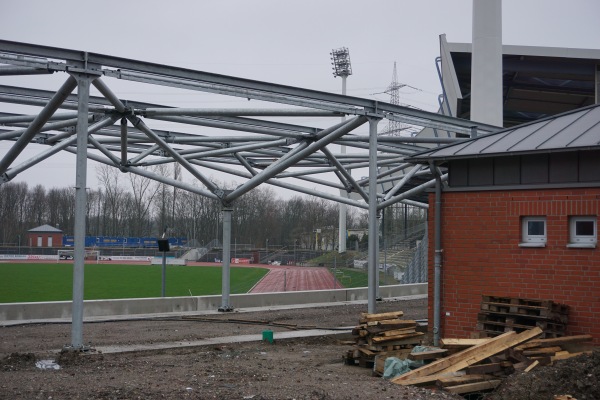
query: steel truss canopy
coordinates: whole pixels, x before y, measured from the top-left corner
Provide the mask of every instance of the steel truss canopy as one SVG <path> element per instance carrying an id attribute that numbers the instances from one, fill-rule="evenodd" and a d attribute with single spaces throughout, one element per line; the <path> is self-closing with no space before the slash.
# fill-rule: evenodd
<path id="1" fill-rule="evenodd" d="M 377 218 L 380 210 L 400 201 L 427 209 L 425 190 L 437 186 L 447 177 L 437 169 L 406 162 L 406 158 L 430 147 L 459 140 L 450 136 L 492 133 L 498 128 L 391 104 L 353 97 L 86 52 L 0 40 L 0 76 L 28 76 L 28 84 L 43 79 L 32 75 L 56 74 L 60 85 L 56 90 L 8 85 L 0 85 L 0 101 L 8 106 L 0 115 L 0 141 L 8 142 L 9 150 L 0 156 L 0 184 L 10 181 L 20 173 L 59 153 L 68 152 L 76 154 L 72 330 L 71 349 L 83 348 L 83 308 L 87 161 L 91 160 L 220 201 L 223 215 L 222 311 L 229 311 L 230 277 L 231 217 L 236 200 L 263 183 L 366 209 L 369 215 L 369 312 L 375 312 L 378 257 Z M 124 83 L 153 88 L 169 87 L 183 94 L 203 92 L 218 99 L 227 96 L 251 100 L 260 105 L 252 108 L 196 108 L 126 99 L 119 95 Z M 378 137 L 377 124 L 382 118 L 443 131 L 449 134 L 428 138 L 406 137 Z M 157 172 L 160 164 L 178 164 L 196 180 L 186 183 Z M 233 189 L 211 179 L 212 172 L 243 181 Z M 23 151 L 32 144 L 43 145 L 37 154 L 23 161 Z M 368 170 L 368 177 L 356 179 L 351 170 Z M 14 112 L 24 108 L 35 108 L 32 113 Z M 315 122 L 298 124 L 298 116 Z M 343 145 L 353 150 L 347 153 L 340 150 Z M 340 123 L 340 116 L 350 117 Z"/>
<path id="2" fill-rule="evenodd" d="M 120 169 L 124 172 L 140 174 L 230 204 L 245 193 L 263 183 L 367 209 L 369 179 L 354 179 L 349 171 L 369 167 L 369 133 L 361 134 L 359 128 L 369 120 L 388 119 L 455 133 L 470 134 L 476 129 L 480 135 L 496 131 L 496 127 L 479 124 L 474 128 L 472 122 L 377 101 L 264 82 L 80 51 L 6 41 L 0 41 L 0 75 L 9 76 L 63 73 L 66 81 L 56 92 L 39 89 L 0 85 L 0 102 L 39 107 L 39 114 L 0 113 L 0 140 L 15 142 L 7 154 L 0 155 L 0 174 L 3 182 L 11 180 L 21 172 L 62 151 L 75 152 L 78 98 L 74 93 L 77 77 L 86 76 L 101 96 L 90 96 L 88 102 L 88 158 Z M 181 108 L 166 104 L 156 104 L 121 98 L 116 88 L 119 80 L 138 82 L 146 85 L 176 88 L 182 91 L 196 91 L 260 101 L 257 108 Z M 455 140 L 450 138 L 378 137 L 377 148 L 377 169 L 409 171 L 412 165 L 402 162 L 405 157 L 435 145 Z M 390 191 L 377 193 L 378 202 L 412 201 L 424 206 L 423 188 L 407 196 L 405 190 L 419 188 L 431 180 L 427 171 L 418 171 L 390 196 Z M 167 163 L 179 163 L 202 185 L 191 185 L 158 175 L 146 167 Z M 215 171 L 245 182 L 233 190 L 225 190 L 207 177 Z M 17 165 L 13 163 L 24 148 L 33 143 L 49 146 L 36 156 Z M 318 119 L 318 126 L 299 125 L 292 121 L 298 117 Z M 338 196 L 339 189 L 360 195 L 364 201 Z M 167 122 L 186 129 L 157 129 L 154 125 Z M 355 153 L 340 154 L 339 145 L 349 146 Z M 377 179 L 384 183 L 390 176 L 383 173 Z M 345 123 L 338 122 L 341 115 L 351 116 Z"/>

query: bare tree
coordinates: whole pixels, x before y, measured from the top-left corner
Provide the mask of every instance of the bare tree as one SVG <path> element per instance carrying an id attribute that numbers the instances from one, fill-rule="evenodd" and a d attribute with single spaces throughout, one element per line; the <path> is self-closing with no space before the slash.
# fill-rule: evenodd
<path id="1" fill-rule="evenodd" d="M 129 181 L 131 186 L 133 198 L 132 211 L 130 216 L 131 224 L 131 229 L 130 231 L 132 236 L 147 236 L 151 234 L 151 224 L 148 223 L 151 218 L 150 211 L 155 197 L 159 191 L 160 185 L 148 178 L 134 174 L 129 174 Z"/>
<path id="2" fill-rule="evenodd" d="M 123 215 L 122 211 L 123 205 L 124 191 L 119 182 L 121 172 L 116 168 L 105 165 L 102 165 L 97 168 L 97 179 L 104 189 L 104 208 L 102 225 L 105 235 L 116 235 L 121 234 L 121 230 L 123 222 Z"/>

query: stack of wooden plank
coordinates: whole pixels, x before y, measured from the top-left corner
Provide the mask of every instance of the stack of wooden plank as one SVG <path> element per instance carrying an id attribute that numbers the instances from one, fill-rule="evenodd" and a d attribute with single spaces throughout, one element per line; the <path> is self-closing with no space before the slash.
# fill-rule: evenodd
<path id="1" fill-rule="evenodd" d="M 358 325 L 351 332 L 356 337 L 352 348 L 344 356 L 345 364 L 372 368 L 376 363 L 380 367 L 374 369 L 383 371 L 383 364 L 376 360 L 384 360 L 388 357 L 406 358 L 410 353 L 414 345 L 421 344 L 423 333 L 417 331 L 417 322 L 413 320 L 404 320 L 400 318 L 404 315 L 402 311 L 373 314 L 362 313 Z"/>
<path id="2" fill-rule="evenodd" d="M 452 393 L 465 394 L 480 392 L 492 389 L 499 385 L 504 377 L 512 373 L 516 370 L 527 372 L 539 365 L 548 365 L 559 359 L 563 359 L 590 352 L 591 346 L 584 343 L 591 340 L 591 335 L 567 336 L 568 337 L 539 339 L 543 332 L 540 328 L 536 327 L 519 333 L 512 331 L 503 333 L 493 338 L 471 339 L 442 339 L 442 347 L 453 353 L 446 357 L 439 359 L 407 373 L 392 379 L 394 383 L 402 385 L 415 385 L 441 388 Z"/>
<path id="3" fill-rule="evenodd" d="M 477 329 L 483 337 L 493 337 L 505 332 L 512 331 L 520 332 L 535 327 L 543 329 L 543 338 L 560 337 L 565 335 L 569 309 L 567 305 L 556 303 L 551 300 L 543 300 L 503 297 L 483 295 L 481 305 L 481 310 L 478 315 Z"/>

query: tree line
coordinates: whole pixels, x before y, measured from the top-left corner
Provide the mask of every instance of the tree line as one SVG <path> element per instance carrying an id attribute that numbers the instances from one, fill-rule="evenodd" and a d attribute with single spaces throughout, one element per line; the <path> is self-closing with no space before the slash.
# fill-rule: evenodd
<path id="1" fill-rule="evenodd" d="M 123 174 L 117 169 L 107 166 L 99 166 L 96 171 L 99 189 L 88 189 L 88 205 L 86 215 L 87 236 L 112 236 L 153 237 L 160 236 L 167 226 L 167 234 L 172 237 L 187 237 L 193 244 L 202 245 L 215 239 L 222 240 L 222 215 L 220 202 L 133 174 Z M 338 204 L 321 198 L 297 195 L 289 199 L 280 199 L 271 187 L 261 186 L 244 195 L 233 204 L 232 223 L 232 242 L 257 248 L 269 247 L 276 248 L 333 248 L 337 240 L 338 214 Z M 61 229 L 65 235 L 73 235 L 75 207 L 75 188 L 46 188 L 40 184 L 30 188 L 25 182 L 0 184 L 0 243 L 4 245 L 25 244 L 28 230 L 46 224 Z M 348 206 L 347 228 L 367 228 L 367 212 Z M 165 165 L 154 167 L 155 172 L 181 180 L 181 174 L 177 167 L 168 171 Z M 314 237 L 319 229 L 319 241 Z"/>

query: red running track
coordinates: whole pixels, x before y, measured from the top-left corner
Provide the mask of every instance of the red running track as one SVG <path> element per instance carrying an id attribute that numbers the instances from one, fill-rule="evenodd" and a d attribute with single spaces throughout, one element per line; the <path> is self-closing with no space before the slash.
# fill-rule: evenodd
<path id="1" fill-rule="evenodd" d="M 342 288 L 341 284 L 336 281 L 334 277 L 327 268 L 317 267 L 274 266 L 269 266 L 270 271 L 265 275 L 261 281 L 254 286 L 249 293 L 258 293 L 311 290 L 323 290 L 337 288 Z"/>

